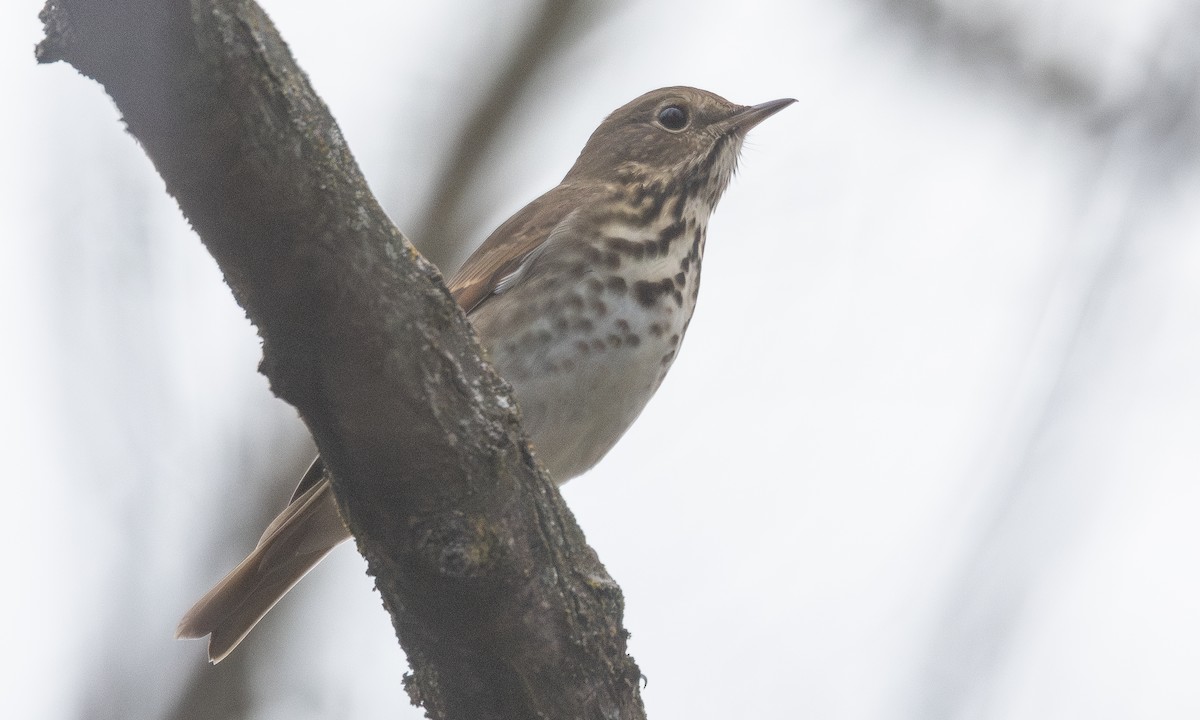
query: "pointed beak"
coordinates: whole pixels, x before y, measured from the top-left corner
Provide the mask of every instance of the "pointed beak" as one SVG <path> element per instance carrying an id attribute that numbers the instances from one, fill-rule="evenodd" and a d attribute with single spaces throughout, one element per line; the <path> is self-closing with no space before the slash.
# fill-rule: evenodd
<path id="1" fill-rule="evenodd" d="M 771 101 L 740 109 L 722 123 L 724 132 L 736 133 L 744 136 L 749 130 L 756 126 L 764 120 L 797 101 L 791 98 L 785 98 Z"/>

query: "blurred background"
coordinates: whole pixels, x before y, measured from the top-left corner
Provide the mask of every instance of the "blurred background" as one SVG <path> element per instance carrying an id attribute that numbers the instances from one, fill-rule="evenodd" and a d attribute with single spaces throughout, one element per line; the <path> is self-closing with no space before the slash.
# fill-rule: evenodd
<path id="1" fill-rule="evenodd" d="M 801 101 L 752 132 L 738 175 L 710 224 L 702 297 L 681 358 L 642 418 L 599 468 L 563 488 L 572 510 L 626 596 L 630 648 L 649 681 L 643 695 L 650 718 L 1200 718 L 1200 237 L 1200 1 L 1187 0 L 813 0 L 389 3 L 267 0 L 264 4 L 335 116 L 373 187 L 399 226 L 448 273 L 501 220 L 560 179 L 608 111 L 658 85 L 694 84 L 746 105 L 787 96 Z M 12 718 L 421 718 L 400 688 L 406 665 L 362 561 L 348 544 L 333 554 L 219 667 L 206 665 L 204 644 L 171 639 L 179 615 L 251 547 L 314 453 L 304 426 L 258 374 L 259 340 L 102 89 L 65 65 L 35 66 L 38 0 L 0 5 L 0 73 L 8 147 L 0 176 L 0 427 L 11 512 L 1 526 L 8 667 L 0 676 L 0 716 Z"/>

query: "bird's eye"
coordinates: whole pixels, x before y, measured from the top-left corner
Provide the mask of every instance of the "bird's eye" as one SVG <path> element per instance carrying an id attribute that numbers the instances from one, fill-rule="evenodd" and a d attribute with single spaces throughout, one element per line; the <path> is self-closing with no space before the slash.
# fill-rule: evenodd
<path id="1" fill-rule="evenodd" d="M 688 124 L 689 118 L 688 113 L 685 107 L 677 105 L 669 105 L 660 110 L 657 117 L 659 123 L 666 129 L 672 131 L 678 131 L 683 129 Z"/>

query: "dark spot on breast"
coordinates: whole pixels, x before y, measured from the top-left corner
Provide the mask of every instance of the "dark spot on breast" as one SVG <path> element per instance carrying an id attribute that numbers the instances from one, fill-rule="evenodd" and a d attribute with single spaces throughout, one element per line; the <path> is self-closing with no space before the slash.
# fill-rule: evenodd
<path id="1" fill-rule="evenodd" d="M 683 258 L 680 263 L 680 271 L 686 272 L 688 269 L 692 260 L 690 255 Z"/>
<path id="2" fill-rule="evenodd" d="M 594 329 L 594 324 L 590 319 L 581 317 L 576 319 L 573 324 L 573 330 L 585 333 L 591 333 Z"/>
<path id="3" fill-rule="evenodd" d="M 606 339 L 608 345 L 614 348 L 619 348 L 622 344 L 622 340 L 621 336 L 614 334 L 609 334 Z"/>
<path id="4" fill-rule="evenodd" d="M 604 288 L 604 282 L 597 278 L 593 277 L 588 279 L 587 284 L 588 289 L 593 293 L 598 294 L 602 292 Z"/>
<path id="5" fill-rule="evenodd" d="M 675 350 L 672 350 L 667 353 L 663 355 L 660 362 L 664 365 L 671 363 L 675 355 Z"/>
<path id="6" fill-rule="evenodd" d="M 611 276 L 607 278 L 605 283 L 608 290 L 616 294 L 624 294 L 627 290 L 627 284 L 625 278 L 618 276 Z"/>
<path id="7" fill-rule="evenodd" d="M 556 331 L 561 332 L 566 331 L 569 326 L 569 322 L 566 318 L 562 316 L 557 316 L 553 322 L 553 326 Z"/>
<path id="8" fill-rule="evenodd" d="M 652 335 L 656 337 L 661 337 L 665 333 L 665 329 L 663 325 L 659 323 L 655 322 L 650 325 L 649 329 Z"/>
<path id="9" fill-rule="evenodd" d="M 648 194 L 650 190 L 646 183 L 643 182 L 639 183 L 634 183 L 626 185 L 630 189 L 625 198 L 629 200 L 635 205 L 640 205 Z"/>
<path id="10" fill-rule="evenodd" d="M 664 295 L 674 291 L 673 282 L 669 277 L 657 282 L 643 280 L 635 282 L 633 286 L 633 292 L 635 297 L 640 304 L 646 307 L 651 307 Z"/>
<path id="11" fill-rule="evenodd" d="M 623 238 L 608 238 L 605 243 L 609 250 L 623 255 L 627 255 L 639 260 L 643 258 L 645 253 L 645 249 L 642 243 L 633 241 Z"/>
<path id="12" fill-rule="evenodd" d="M 602 317 L 606 315 L 608 311 L 607 305 L 601 300 L 597 299 L 593 299 L 590 304 L 591 308 L 596 315 Z"/>
<path id="13" fill-rule="evenodd" d="M 625 342 L 631 347 L 638 347 L 641 341 L 639 336 L 631 334 L 626 334 L 624 337 Z"/>
<path id="14" fill-rule="evenodd" d="M 543 329 L 537 332 L 537 339 L 540 344 L 549 344 L 553 337 L 553 333 L 549 330 Z"/>
<path id="15" fill-rule="evenodd" d="M 621 259 L 619 254 L 613 250 L 604 255 L 604 262 L 607 267 L 613 270 L 618 269 L 621 265 Z"/>
<path id="16" fill-rule="evenodd" d="M 679 272 L 673 278 L 675 285 L 681 288 L 685 285 L 686 280 L 686 276 L 684 272 Z"/>
<path id="17" fill-rule="evenodd" d="M 661 182 L 647 183 L 643 193 L 646 202 L 644 207 L 640 207 L 636 216 L 637 224 L 645 225 L 660 215 L 667 199 L 675 195 L 671 187 Z"/>
<path id="18" fill-rule="evenodd" d="M 684 194 L 677 186 L 672 191 L 674 203 L 671 213 L 677 221 L 682 221 L 685 207 Z"/>
<path id="19" fill-rule="evenodd" d="M 582 310 L 584 306 L 584 302 L 582 297 L 576 293 L 572 293 L 566 297 L 565 303 L 568 307 L 577 310 Z"/>
<path id="20" fill-rule="evenodd" d="M 628 333 L 630 329 L 630 325 L 626 320 L 622 319 L 618 319 L 614 322 L 614 326 L 623 333 Z"/>
<path id="21" fill-rule="evenodd" d="M 678 290 L 672 290 L 672 296 L 677 306 L 682 307 L 683 303 L 683 298 L 682 293 Z"/>
<path id="22" fill-rule="evenodd" d="M 605 343 L 602 339 L 596 338 L 591 341 L 591 347 L 598 352 L 604 351 L 606 347 Z"/>
<path id="23" fill-rule="evenodd" d="M 680 334 L 674 334 L 669 338 L 668 343 L 673 347 L 677 346 L 680 340 Z"/>
<path id="24" fill-rule="evenodd" d="M 587 355 L 591 352 L 591 347 L 588 342 L 582 340 L 575 342 L 575 347 L 578 352 L 583 355 Z"/>
<path id="25" fill-rule="evenodd" d="M 673 222 L 661 231 L 659 235 L 659 240 L 666 242 L 669 246 L 669 243 L 683 234 L 685 227 L 684 223 L 680 222 Z"/>
<path id="26" fill-rule="evenodd" d="M 583 251 L 585 259 L 590 263 L 597 264 L 602 260 L 602 252 L 597 248 L 588 244 Z"/>

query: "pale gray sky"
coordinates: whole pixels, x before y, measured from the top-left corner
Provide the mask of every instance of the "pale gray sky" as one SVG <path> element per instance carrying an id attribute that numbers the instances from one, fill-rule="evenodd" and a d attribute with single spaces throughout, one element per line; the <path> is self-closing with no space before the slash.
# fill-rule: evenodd
<path id="1" fill-rule="evenodd" d="M 690 83 L 746 105 L 785 96 L 801 101 L 752 132 L 736 179 L 711 222 L 701 298 L 685 347 L 658 396 L 607 460 L 563 490 L 589 539 L 625 592 L 632 653 L 650 682 L 643 693 L 650 718 L 992 719 L 1200 717 L 1200 482 L 1200 50 L 1198 1 L 851 0 L 625 3 L 587 27 L 532 83 L 472 188 L 468 233 L 475 239 L 560 178 L 605 113 L 650 88 Z M 203 669 L 204 644 L 171 639 L 177 616 L 253 545 L 263 522 L 259 502 L 281 508 L 308 451 L 304 428 L 257 376 L 258 339 L 101 89 L 64 65 L 34 66 L 37 1 L 0 6 L 0 85 L 11 99 L 0 121 L 10 140 L 0 194 L 1 439 L 16 502 L 4 527 L 1 560 L 14 581 L 0 603 L 10 623 L 0 716 L 36 718 L 220 717 L 178 708 L 232 702 L 254 718 L 418 718 L 398 686 L 405 664 L 360 558 L 346 545 L 294 591 L 225 665 Z M 401 228 L 411 233 L 452 135 L 529 19 L 528 3 L 423 4 L 264 2 L 339 123 L 365 172 Z"/>

